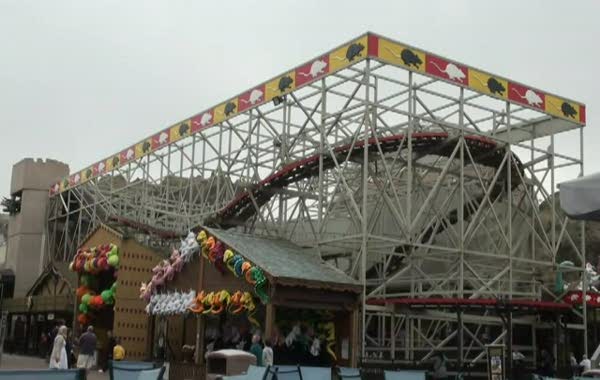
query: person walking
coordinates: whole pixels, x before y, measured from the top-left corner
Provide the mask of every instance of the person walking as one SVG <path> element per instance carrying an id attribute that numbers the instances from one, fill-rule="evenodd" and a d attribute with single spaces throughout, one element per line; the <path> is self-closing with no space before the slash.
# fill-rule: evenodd
<path id="1" fill-rule="evenodd" d="M 582 360 L 580 363 L 581 373 L 582 375 L 591 370 L 591 363 L 590 359 L 588 359 L 587 355 L 583 355 Z"/>
<path id="2" fill-rule="evenodd" d="M 262 348 L 260 344 L 261 339 L 259 335 L 254 335 L 252 339 L 252 344 L 250 348 L 250 353 L 251 353 L 256 356 L 257 362 L 256 360 L 256 365 L 258 366 L 262 366 Z"/>
<path id="3" fill-rule="evenodd" d="M 79 337 L 79 353 L 77 361 L 77 368 L 89 370 L 93 367 L 97 342 L 97 338 L 94 332 L 93 326 L 88 326 L 87 331 Z"/>
<path id="4" fill-rule="evenodd" d="M 570 354 L 570 365 L 572 372 L 572 376 L 579 376 L 580 374 L 580 368 L 577 360 L 574 353 L 572 351 Z"/>
<path id="5" fill-rule="evenodd" d="M 72 331 L 68 331 L 68 333 L 66 339 L 66 344 L 65 346 L 67 354 L 68 368 L 72 368 L 75 364 L 76 360 L 74 356 L 73 345 L 73 340 Z"/>
<path id="6" fill-rule="evenodd" d="M 265 366 L 273 366 L 274 359 L 273 356 L 273 350 L 271 347 L 271 342 L 268 338 L 265 341 L 265 347 L 263 348 L 262 355 L 262 364 Z"/>
<path id="7" fill-rule="evenodd" d="M 50 358 L 49 368 L 54 369 L 68 369 L 68 362 L 66 348 L 66 341 L 68 330 L 66 326 L 62 325 L 58 329 L 56 336 L 54 339 L 53 346 L 51 353 Z"/>
<path id="8" fill-rule="evenodd" d="M 109 370 L 109 364 L 113 359 L 113 351 L 116 344 L 116 340 L 113 334 L 112 330 L 108 330 L 107 335 L 106 346 L 102 345 L 102 365 L 98 364 L 99 369 L 100 372 Z"/>
<path id="9" fill-rule="evenodd" d="M 439 351 L 434 357 L 432 378 L 436 380 L 447 380 L 448 376 L 446 365 L 446 358 L 444 354 Z"/>

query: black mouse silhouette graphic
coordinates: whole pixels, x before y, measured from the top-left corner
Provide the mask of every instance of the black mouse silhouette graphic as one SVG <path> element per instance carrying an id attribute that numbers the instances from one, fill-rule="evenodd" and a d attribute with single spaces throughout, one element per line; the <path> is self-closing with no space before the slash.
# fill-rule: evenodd
<path id="1" fill-rule="evenodd" d="M 179 134 L 180 136 L 184 136 L 189 130 L 189 125 L 188 127 L 187 123 L 184 123 L 179 126 Z"/>
<path id="2" fill-rule="evenodd" d="M 575 118 L 575 117 L 577 114 L 577 112 L 572 105 L 566 102 L 563 102 L 561 106 L 561 110 L 564 116 L 566 117 Z"/>
<path id="3" fill-rule="evenodd" d="M 233 102 L 228 102 L 225 107 L 224 114 L 225 112 L 225 116 L 229 116 L 231 114 L 235 112 L 236 106 Z"/>
<path id="4" fill-rule="evenodd" d="M 415 68 L 419 68 L 422 63 L 423 63 L 421 59 L 414 52 L 409 49 L 403 49 L 401 53 L 401 58 L 405 65 L 410 66 L 414 65 Z"/>
<path id="5" fill-rule="evenodd" d="M 142 146 L 142 151 L 145 153 L 149 151 L 151 147 L 151 143 L 149 141 L 145 141 Z"/>
<path id="6" fill-rule="evenodd" d="M 119 165 L 119 158 L 120 157 L 117 156 L 113 157 L 112 162 L 113 167 L 115 167 Z"/>
<path id="7" fill-rule="evenodd" d="M 506 91 L 505 87 L 495 78 L 494 77 L 490 77 L 486 82 L 483 82 L 481 78 L 477 75 L 473 74 L 472 77 L 476 79 L 482 86 L 486 86 L 491 93 L 494 94 L 503 95 L 503 92 Z"/>
<path id="8" fill-rule="evenodd" d="M 400 54 L 396 54 L 391 48 L 385 47 L 391 54 L 397 58 L 401 59 L 405 65 L 410 67 L 413 66 L 418 69 L 423 62 L 422 61 L 419 56 L 409 49 L 406 48 L 402 50 Z"/>
<path id="9" fill-rule="evenodd" d="M 357 57 L 360 57 L 362 52 L 365 48 L 365 46 L 361 43 L 352 43 L 348 48 L 346 52 L 346 59 L 351 62 Z"/>
<path id="10" fill-rule="evenodd" d="M 495 78 L 494 77 L 490 77 L 487 82 L 487 86 L 491 93 L 493 94 L 504 95 L 503 93 L 506 91 L 505 87 Z"/>
<path id="11" fill-rule="evenodd" d="M 85 173 L 86 178 L 87 178 L 91 177 L 93 173 L 91 169 L 87 169 Z"/>
<path id="12" fill-rule="evenodd" d="M 293 84 L 293 79 L 289 76 L 286 75 L 286 76 L 281 77 L 278 84 L 278 88 L 281 93 L 285 92 L 287 89 L 291 89 L 291 85 Z"/>

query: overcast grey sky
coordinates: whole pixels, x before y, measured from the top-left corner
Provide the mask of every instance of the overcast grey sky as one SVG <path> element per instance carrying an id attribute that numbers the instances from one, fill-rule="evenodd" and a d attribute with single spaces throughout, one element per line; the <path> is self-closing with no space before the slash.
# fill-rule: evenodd
<path id="1" fill-rule="evenodd" d="M 319 54 L 368 30 L 587 104 L 587 127 L 585 145 L 586 172 L 600 171 L 600 124 L 599 101 L 595 93 L 600 87 L 600 1 L 456 1 L 312 1 L 165 1 L 60 1 L 0 0 L 0 195 L 8 195 L 12 164 L 24 157 L 49 157 L 68 163 L 72 170 L 78 170 L 157 131 Z"/>

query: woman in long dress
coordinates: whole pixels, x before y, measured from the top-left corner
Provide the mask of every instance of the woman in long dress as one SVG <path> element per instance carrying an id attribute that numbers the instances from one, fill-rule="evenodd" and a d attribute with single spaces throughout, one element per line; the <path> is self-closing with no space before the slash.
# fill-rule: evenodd
<path id="1" fill-rule="evenodd" d="M 49 368 L 54 369 L 68 369 L 68 362 L 66 348 L 66 340 L 68 331 L 67 327 L 63 325 L 59 329 L 57 334 L 54 340 L 53 345 L 52 351 L 50 357 L 50 361 Z"/>

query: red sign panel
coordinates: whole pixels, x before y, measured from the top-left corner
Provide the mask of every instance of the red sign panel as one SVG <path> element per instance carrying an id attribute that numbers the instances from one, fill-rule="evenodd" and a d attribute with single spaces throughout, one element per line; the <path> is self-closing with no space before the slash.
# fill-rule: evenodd
<path id="1" fill-rule="evenodd" d="M 212 125 L 214 117 L 213 110 L 211 109 L 199 115 L 195 116 L 191 119 L 191 129 L 192 133 L 197 132 Z"/>
<path id="2" fill-rule="evenodd" d="M 296 85 L 299 86 L 313 81 L 325 75 L 329 72 L 329 59 L 328 55 L 316 59 L 296 69 Z"/>
<path id="3" fill-rule="evenodd" d="M 528 106 L 540 109 L 541 110 L 545 110 L 545 94 L 531 89 L 516 83 L 509 82 L 508 87 L 508 98 L 513 101 Z"/>
<path id="4" fill-rule="evenodd" d="M 261 84 L 261 86 L 251 90 L 239 96 L 238 101 L 238 107 L 239 113 L 249 108 L 259 104 L 263 103 L 265 98 L 265 86 Z"/>
<path id="5" fill-rule="evenodd" d="M 464 85 L 468 85 L 468 69 L 461 65 L 447 61 L 442 58 L 428 54 L 426 57 L 426 72 L 432 75 Z"/>

